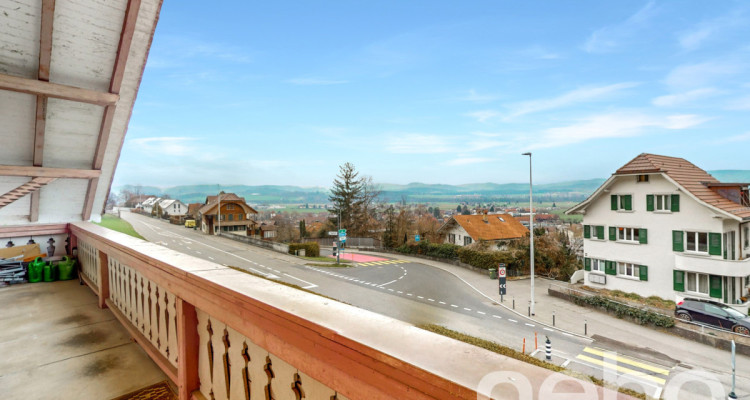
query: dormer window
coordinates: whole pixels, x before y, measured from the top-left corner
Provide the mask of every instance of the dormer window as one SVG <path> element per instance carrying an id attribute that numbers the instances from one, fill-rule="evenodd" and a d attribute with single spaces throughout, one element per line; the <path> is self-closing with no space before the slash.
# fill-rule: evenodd
<path id="1" fill-rule="evenodd" d="M 636 178 L 636 182 L 640 182 L 638 183 L 645 182 L 649 182 L 649 175 L 648 175 L 642 174 L 644 175 L 637 175 Z"/>

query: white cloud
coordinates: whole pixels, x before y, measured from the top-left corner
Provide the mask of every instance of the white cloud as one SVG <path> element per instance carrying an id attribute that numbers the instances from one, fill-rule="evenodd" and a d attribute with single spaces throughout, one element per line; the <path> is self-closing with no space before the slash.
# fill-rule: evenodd
<path id="1" fill-rule="evenodd" d="M 426 154 L 445 153 L 451 151 L 452 147 L 445 138 L 437 135 L 415 134 L 402 134 L 400 135 L 393 135 L 387 140 L 386 148 L 390 153 L 413 154 Z"/>
<path id="2" fill-rule="evenodd" d="M 613 51 L 642 28 L 656 13 L 656 8 L 652 0 L 631 16 L 621 23 L 601 28 L 593 32 L 589 37 L 583 47 L 586 52 L 593 53 L 603 53 Z"/>
<path id="3" fill-rule="evenodd" d="M 692 51 L 698 49 L 708 40 L 724 31 L 738 27 L 744 27 L 747 23 L 746 19 L 742 17 L 742 13 L 735 10 L 731 13 L 725 16 L 701 22 L 694 29 L 683 32 L 678 36 L 678 41 L 681 47 L 688 51 Z"/>
<path id="4" fill-rule="evenodd" d="M 198 150 L 196 146 L 192 146 L 187 144 L 196 140 L 196 138 L 184 137 L 151 137 L 149 138 L 142 138 L 130 139 L 128 142 L 137 150 L 142 152 L 175 156 L 183 156 L 193 154 Z"/>
<path id="5" fill-rule="evenodd" d="M 679 115 L 657 116 L 635 112 L 629 113 L 623 112 L 592 116 L 572 125 L 548 129 L 543 134 L 540 140 L 531 148 L 541 148 L 556 147 L 596 139 L 632 137 L 641 135 L 650 129 L 682 130 L 704 123 L 708 119 L 695 115 Z"/>
<path id="6" fill-rule="evenodd" d="M 666 95 L 657 97 L 652 100 L 652 105 L 663 107 L 672 107 L 690 103 L 703 98 L 714 96 L 722 92 L 714 88 L 701 88 L 699 89 L 692 90 L 685 92 Z"/>
<path id="7" fill-rule="evenodd" d="M 750 132 L 745 133 L 725 138 L 720 142 L 725 143 L 741 142 L 750 141 Z"/>
<path id="8" fill-rule="evenodd" d="M 498 161 L 490 158 L 468 157 L 463 158 L 458 158 L 450 160 L 444 163 L 444 165 L 451 166 L 458 166 L 490 162 L 494 161 Z"/>
<path id="9" fill-rule="evenodd" d="M 732 61 L 722 62 L 711 61 L 702 63 L 682 65 L 675 68 L 666 76 L 664 83 L 670 87 L 676 89 L 692 88 L 706 86 L 718 78 L 734 75 L 743 71 L 744 67 Z"/>
<path id="10" fill-rule="evenodd" d="M 476 136 L 485 137 L 499 137 L 504 136 L 507 134 L 501 133 L 495 133 L 478 131 L 476 132 L 472 132 L 471 134 Z"/>
<path id="11" fill-rule="evenodd" d="M 510 105 L 509 107 L 511 111 L 507 117 L 510 118 L 532 113 L 569 106 L 574 104 L 602 99 L 622 90 L 634 87 L 639 85 L 639 83 L 631 82 L 624 82 L 606 86 L 596 87 L 585 87 L 574 90 L 557 97 L 546 99 L 540 99 L 522 102 Z"/>
<path id="12" fill-rule="evenodd" d="M 727 108 L 730 110 L 750 110 L 750 96 L 746 96 L 748 97 L 744 97 L 733 100 L 728 104 Z"/>
<path id="13" fill-rule="evenodd" d="M 490 102 L 495 100 L 499 97 L 494 95 L 488 94 L 480 94 L 474 89 L 470 89 L 467 95 L 458 98 L 458 100 L 471 102 L 478 103 L 485 103 Z"/>
<path id="14" fill-rule="evenodd" d="M 296 85 L 332 85 L 345 84 L 349 82 L 345 80 L 335 80 L 315 78 L 296 78 L 290 79 L 285 81 L 285 82 Z"/>
<path id="15" fill-rule="evenodd" d="M 477 119 L 477 121 L 483 123 L 490 119 L 494 118 L 501 115 L 499 112 L 491 110 L 480 110 L 464 114 L 464 115 Z"/>

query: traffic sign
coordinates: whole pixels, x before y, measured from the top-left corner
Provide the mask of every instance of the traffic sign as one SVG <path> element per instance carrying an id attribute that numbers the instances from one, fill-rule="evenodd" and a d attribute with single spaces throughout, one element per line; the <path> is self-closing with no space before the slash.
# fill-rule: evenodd
<path id="1" fill-rule="evenodd" d="M 499 293 L 501 297 L 507 293 L 506 278 L 506 265 L 503 263 L 499 263 L 498 269 L 499 285 Z"/>
<path id="2" fill-rule="evenodd" d="M 339 233 L 340 237 L 341 235 L 345 236 L 346 234 L 346 229 L 339 229 Z"/>
<path id="3" fill-rule="evenodd" d="M 328 234 L 330 236 L 336 236 L 337 234 L 337 232 L 335 231 L 329 231 Z"/>
<path id="4" fill-rule="evenodd" d="M 415 241 L 418 242 L 420 241 L 420 235 L 416 235 L 415 237 Z"/>

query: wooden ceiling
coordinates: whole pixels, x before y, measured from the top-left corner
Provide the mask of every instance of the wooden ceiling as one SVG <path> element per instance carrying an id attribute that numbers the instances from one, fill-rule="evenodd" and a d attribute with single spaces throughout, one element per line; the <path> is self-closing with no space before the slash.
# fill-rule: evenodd
<path id="1" fill-rule="evenodd" d="M 161 6 L 161 0 L 115 0 L 105 1 L 47 0 L 18 0 L 0 3 L 0 142 L 5 144 L 0 147 L 0 225 L 71 222 L 77 220 L 98 219 L 109 190 L 147 58 Z"/>

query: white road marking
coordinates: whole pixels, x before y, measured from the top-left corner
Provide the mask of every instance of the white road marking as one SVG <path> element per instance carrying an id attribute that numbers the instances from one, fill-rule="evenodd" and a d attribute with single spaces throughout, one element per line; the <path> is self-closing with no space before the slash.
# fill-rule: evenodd
<path id="1" fill-rule="evenodd" d="M 568 359 L 561 365 L 563 368 L 567 367 L 567 366 L 571 361 L 572 360 Z"/>
<path id="2" fill-rule="evenodd" d="M 196 250 L 197 255 L 198 254 L 203 254 L 201 252 Z"/>
<path id="3" fill-rule="evenodd" d="M 380 285 L 380 287 L 383 287 L 388 285 L 394 282 L 396 282 L 396 280 L 393 280 L 391 281 Z"/>
<path id="4" fill-rule="evenodd" d="M 189 250 L 191 250 L 191 247 L 187 246 L 185 247 Z"/>
<path id="5" fill-rule="evenodd" d="M 462 308 L 467 311 L 473 311 L 469 308 Z"/>
<path id="6" fill-rule="evenodd" d="M 283 273 L 283 275 L 284 275 L 291 278 L 308 284 L 309 285 L 302 288 L 304 289 L 308 289 L 313 288 L 319 286 L 312 283 L 293 276 L 286 273 Z"/>
<path id="7" fill-rule="evenodd" d="M 428 297 L 428 301 L 434 302 L 436 300 L 429 298 Z"/>
<path id="8" fill-rule="evenodd" d="M 402 294 L 404 293 L 401 291 L 397 291 L 397 293 Z"/>
<path id="9" fill-rule="evenodd" d="M 407 296 L 414 296 L 410 293 L 407 293 Z"/>
<path id="10" fill-rule="evenodd" d="M 502 319 L 502 317 L 497 315 L 492 315 L 492 317 L 500 319 Z"/>
<path id="11" fill-rule="evenodd" d="M 214 260 L 214 258 L 210 256 L 208 258 L 212 260 Z"/>
<path id="12" fill-rule="evenodd" d="M 388 291 L 389 291 L 393 292 L 394 290 L 389 288 Z"/>
<path id="13" fill-rule="evenodd" d="M 525 323 L 525 325 L 531 327 L 535 327 L 535 325 L 527 323 Z"/>
<path id="14" fill-rule="evenodd" d="M 517 323 L 518 321 L 512 319 L 508 319 L 508 321 L 510 321 L 514 323 Z"/>
<path id="15" fill-rule="evenodd" d="M 425 298 L 422 296 L 417 296 L 418 298 L 423 299 Z"/>
<path id="16" fill-rule="evenodd" d="M 458 306 L 453 304 L 451 304 L 451 307 L 458 308 Z"/>
<path id="17" fill-rule="evenodd" d="M 439 303 L 445 305 L 446 303 L 442 301 L 439 301 Z"/>
<path id="18" fill-rule="evenodd" d="M 554 330 L 549 328 L 548 328 L 544 327 L 546 328 L 542 328 L 547 331 L 554 332 Z"/>
<path id="19" fill-rule="evenodd" d="M 477 313 L 482 315 L 486 315 L 486 313 L 481 311 L 477 311 Z"/>

